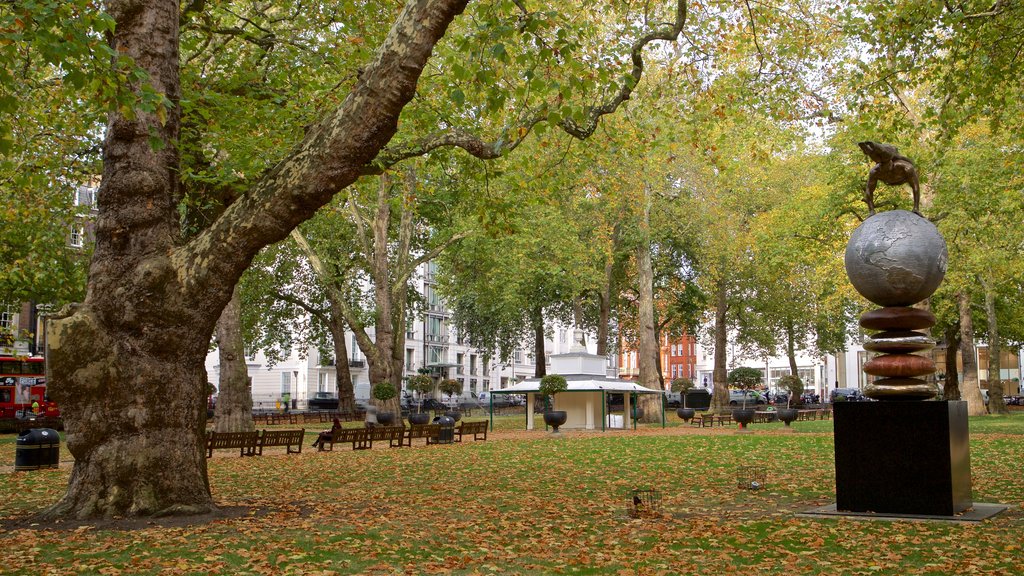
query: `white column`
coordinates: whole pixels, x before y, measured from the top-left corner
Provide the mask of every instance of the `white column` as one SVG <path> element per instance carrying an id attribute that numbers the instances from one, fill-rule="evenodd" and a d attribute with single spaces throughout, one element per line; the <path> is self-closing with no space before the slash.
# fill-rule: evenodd
<path id="1" fill-rule="evenodd" d="M 526 408 L 527 412 L 527 430 L 534 430 L 534 408 L 535 396 L 533 393 L 529 393 L 525 396 L 527 396 Z"/>
<path id="2" fill-rule="evenodd" d="M 592 431 L 595 427 L 594 416 L 594 401 L 595 395 L 600 393 L 588 392 L 586 399 L 586 420 L 585 428 Z"/>
<path id="3" fill-rule="evenodd" d="M 631 394 L 627 392 L 623 392 L 624 400 L 624 412 L 623 419 L 624 429 L 628 430 L 631 426 Z"/>

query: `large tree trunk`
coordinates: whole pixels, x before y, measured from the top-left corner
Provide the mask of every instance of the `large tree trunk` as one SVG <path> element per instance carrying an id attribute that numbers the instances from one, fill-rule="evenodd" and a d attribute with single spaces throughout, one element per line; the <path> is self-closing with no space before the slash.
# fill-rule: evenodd
<path id="1" fill-rule="evenodd" d="M 656 390 L 660 388 L 659 360 L 659 344 L 656 331 L 654 312 L 653 271 L 650 240 L 646 239 L 638 243 L 635 254 L 637 264 L 638 288 L 638 364 L 639 373 L 638 384 L 647 388 Z M 643 421 L 652 421 L 657 416 L 660 420 L 661 396 L 645 395 L 640 400 L 640 406 L 644 411 Z M 643 219 L 644 232 L 649 234 L 650 200 L 650 191 L 645 189 L 645 201 Z"/>
<path id="2" fill-rule="evenodd" d="M 960 387 L 961 397 L 968 402 L 968 414 L 972 416 L 986 414 L 986 408 L 980 392 L 976 350 L 974 343 L 973 324 L 970 307 L 970 296 L 962 290 L 957 293 L 960 322 L 960 336 L 961 344 L 960 348 L 963 368 L 963 381 Z"/>
<path id="3" fill-rule="evenodd" d="M 54 318 L 49 325 L 48 362 L 51 396 L 61 405 L 69 449 L 75 460 L 66 495 L 47 513 L 52 516 L 93 517 L 207 512 L 213 508 L 207 480 L 203 438 L 206 420 L 204 360 L 209 339 L 221 309 L 230 298 L 233 282 L 213 293 L 214 311 L 194 306 L 193 291 L 168 257 L 177 237 L 174 213 L 179 196 L 177 139 L 181 117 L 175 105 L 164 124 L 143 112 L 134 120 L 112 111 L 104 150 L 104 169 L 98 197 L 99 215 L 96 221 L 96 241 L 85 303 Z M 177 2 L 130 3 L 111 1 L 108 6 L 117 23 L 112 46 L 147 69 L 151 84 L 175 103 L 179 101 Z M 150 133 L 167 143 L 160 151 L 150 146 Z"/>
<path id="4" fill-rule="evenodd" d="M 960 400 L 961 398 L 957 360 L 957 352 L 960 346 L 959 327 L 959 323 L 953 323 L 945 328 L 945 335 L 946 351 L 944 364 L 945 376 L 943 384 L 943 397 L 947 400 Z"/>
<path id="5" fill-rule="evenodd" d="M 722 412 L 727 410 L 729 406 L 729 394 L 727 380 L 727 311 L 728 307 L 727 290 L 725 282 L 721 280 L 717 288 L 716 298 L 714 334 L 714 357 L 713 380 L 714 387 L 712 395 L 711 412 Z"/>
<path id="6" fill-rule="evenodd" d="M 244 351 L 244 341 L 242 333 L 241 306 L 237 286 L 228 304 L 224 309 L 216 327 L 216 336 L 220 367 L 218 399 L 215 409 L 215 431 L 220 432 L 240 432 L 255 431 L 255 426 L 252 414 L 252 395 Z"/>
<path id="7" fill-rule="evenodd" d="M 1003 399 L 1003 386 L 1000 375 L 1001 371 L 1000 361 L 1001 347 L 996 310 L 995 293 L 989 282 L 981 281 L 984 290 L 988 343 L 988 382 L 989 398 L 988 411 L 992 414 L 1001 414 L 1008 415 L 1009 411 Z"/>
<path id="8" fill-rule="evenodd" d="M 85 518 L 199 513 L 213 510 L 204 451 L 206 400 L 205 356 L 214 327 L 238 280 L 259 249 L 282 238 L 355 179 L 395 133 L 400 112 L 415 93 L 416 83 L 433 47 L 466 0 L 438 0 L 408 3 L 374 59 L 368 64 L 341 106 L 309 131 L 304 141 L 208 227 L 179 248 L 174 244 L 181 237 L 176 209 L 181 196 L 177 142 L 179 136 L 178 1 L 148 2 L 110 0 L 105 4 L 116 23 L 111 42 L 116 53 L 131 58 L 148 73 L 148 82 L 173 103 L 166 113 L 138 111 L 128 118 L 115 109 L 109 117 L 96 225 L 96 240 L 85 302 L 53 318 L 49 324 L 48 369 L 51 396 L 61 405 L 68 448 L 75 460 L 65 496 L 47 512 L 47 516 Z"/>

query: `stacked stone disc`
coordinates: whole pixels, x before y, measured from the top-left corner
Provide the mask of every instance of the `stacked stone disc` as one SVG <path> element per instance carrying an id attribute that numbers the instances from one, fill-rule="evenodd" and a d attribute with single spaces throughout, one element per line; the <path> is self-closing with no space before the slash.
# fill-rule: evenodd
<path id="1" fill-rule="evenodd" d="M 864 372 L 881 377 L 866 387 L 864 395 L 877 400 L 924 400 L 936 396 L 937 388 L 921 377 L 935 372 L 934 362 L 929 358 L 915 354 L 930 350 L 935 342 L 926 334 L 918 331 L 935 325 L 935 317 L 929 311 L 910 307 L 930 296 L 941 283 L 946 269 L 947 251 L 944 239 L 932 223 L 913 212 L 895 210 L 876 214 L 867 219 L 853 233 L 846 249 L 845 264 L 850 281 L 861 295 L 884 308 L 865 313 L 859 322 L 863 328 L 881 331 L 872 335 L 864 344 L 865 350 L 881 354 L 864 364 Z"/>
<path id="2" fill-rule="evenodd" d="M 865 350 L 882 354 L 865 363 L 863 369 L 866 373 L 881 377 L 868 385 L 865 394 L 876 399 L 909 400 L 928 399 L 936 395 L 936 387 L 920 377 L 935 373 L 936 366 L 930 358 L 914 354 L 927 351 L 933 348 L 935 342 L 926 334 L 914 330 L 932 328 L 936 320 L 933 314 L 926 310 L 909 307 L 885 307 L 862 314 L 859 324 L 866 329 L 882 331 L 869 337 L 863 345 Z"/>

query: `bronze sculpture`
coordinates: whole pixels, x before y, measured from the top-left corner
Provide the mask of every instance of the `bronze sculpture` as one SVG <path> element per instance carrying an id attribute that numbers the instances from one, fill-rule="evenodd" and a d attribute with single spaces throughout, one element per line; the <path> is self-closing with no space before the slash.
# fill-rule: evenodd
<path id="1" fill-rule="evenodd" d="M 918 174 L 916 167 L 910 159 L 899 154 L 898 150 L 894 145 L 871 141 L 857 143 L 862 151 L 877 163 L 870 171 L 864 200 L 868 207 L 870 216 L 875 214 L 873 195 L 877 182 L 881 181 L 889 185 L 910 184 L 913 194 L 913 213 L 922 216 L 919 209 L 920 195 Z"/>

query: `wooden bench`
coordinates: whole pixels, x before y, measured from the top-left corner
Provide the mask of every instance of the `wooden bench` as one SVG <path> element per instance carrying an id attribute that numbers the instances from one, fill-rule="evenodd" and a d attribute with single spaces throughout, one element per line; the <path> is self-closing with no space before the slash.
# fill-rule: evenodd
<path id="1" fill-rule="evenodd" d="M 405 446 L 412 447 L 412 439 L 426 439 L 426 443 L 432 443 L 429 441 L 438 439 L 440 427 L 438 424 L 412 424 L 409 428 L 405 428 L 403 434 L 403 442 L 399 442 L 399 446 Z"/>
<path id="2" fill-rule="evenodd" d="M 700 413 L 693 418 L 690 425 L 697 427 L 714 427 L 715 425 L 722 426 L 732 423 L 732 413 L 724 414 Z"/>
<path id="3" fill-rule="evenodd" d="M 351 443 L 353 450 L 369 449 L 369 445 L 367 435 L 368 430 L 365 428 L 341 428 L 330 438 L 325 440 L 319 444 L 319 451 L 332 451 L 335 443 Z"/>
<path id="4" fill-rule="evenodd" d="M 404 426 L 378 426 L 367 429 L 368 447 L 372 448 L 373 442 L 382 442 L 387 441 L 390 447 L 401 447 L 403 443 L 404 431 Z"/>
<path id="5" fill-rule="evenodd" d="M 240 450 L 240 456 L 251 456 L 255 455 L 259 436 L 259 432 L 230 432 L 226 433 L 213 431 L 209 431 L 207 437 L 207 458 L 212 457 L 214 449 L 234 449 L 236 448 Z"/>
<path id="6" fill-rule="evenodd" d="M 297 430 L 263 430 L 256 447 L 257 454 L 262 455 L 264 447 L 286 447 L 286 453 L 301 453 L 302 444 L 304 440 L 305 429 Z"/>
<path id="7" fill-rule="evenodd" d="M 455 442 L 461 442 L 463 435 L 473 435 L 473 440 L 486 440 L 488 425 L 488 421 L 476 421 L 472 422 L 461 422 L 455 429 Z"/>

